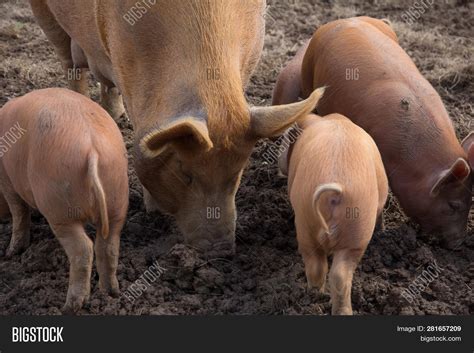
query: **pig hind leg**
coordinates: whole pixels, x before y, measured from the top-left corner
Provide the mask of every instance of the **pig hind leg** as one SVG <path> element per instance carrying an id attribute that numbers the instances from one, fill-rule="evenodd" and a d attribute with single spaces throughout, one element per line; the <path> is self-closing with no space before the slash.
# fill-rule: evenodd
<path id="1" fill-rule="evenodd" d="M 30 208 L 19 196 L 19 195 L 13 192 L 4 192 L 4 197 L 8 204 L 12 217 L 13 228 L 12 233 L 12 237 L 6 253 L 7 258 L 20 253 L 28 247 L 30 243 Z"/>
<path id="2" fill-rule="evenodd" d="M 118 281 L 116 275 L 118 263 L 119 253 L 120 233 L 123 225 L 123 221 L 119 222 L 111 223 L 110 228 L 109 235 L 106 240 L 102 235 L 97 234 L 95 244 L 96 263 L 99 276 L 99 284 L 100 290 L 108 294 L 113 297 L 118 297 L 120 293 Z"/>
<path id="3" fill-rule="evenodd" d="M 296 223 L 299 252 L 301 253 L 305 267 L 305 272 L 309 288 L 316 288 L 321 291 L 324 291 L 328 267 L 327 256 L 324 251 L 322 251 L 311 237 L 311 233 L 304 227 L 302 226 L 296 215 Z"/>
<path id="4" fill-rule="evenodd" d="M 364 252 L 363 250 L 341 250 L 335 252 L 334 255 L 330 272 L 329 277 L 332 306 L 332 315 L 352 315 L 351 294 L 353 275 L 358 264 Z"/>
<path id="5" fill-rule="evenodd" d="M 63 308 L 63 313 L 73 314 L 80 310 L 83 304 L 88 298 L 90 294 L 90 282 L 93 258 L 93 244 L 85 232 L 82 224 L 74 223 L 76 224 L 61 224 L 51 225 L 53 231 L 66 252 L 70 264 L 69 279 L 69 284 L 66 302 Z"/>
<path id="6" fill-rule="evenodd" d="M 309 288 L 315 288 L 324 293 L 325 288 L 326 278 L 328 270 L 328 264 L 327 257 L 325 253 L 316 251 L 305 253 L 302 254 L 305 267 L 305 272 Z"/>

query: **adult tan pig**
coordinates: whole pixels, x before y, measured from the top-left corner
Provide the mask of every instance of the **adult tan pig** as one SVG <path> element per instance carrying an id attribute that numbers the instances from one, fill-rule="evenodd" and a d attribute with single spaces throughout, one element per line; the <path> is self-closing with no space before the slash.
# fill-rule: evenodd
<path id="1" fill-rule="evenodd" d="M 468 214 L 471 203 L 471 170 L 467 162 L 467 156 L 456 137 L 451 120 L 437 92 L 421 74 L 404 50 L 399 46 L 396 34 L 386 22 L 367 17 L 358 17 L 330 22 L 317 30 L 310 42 L 303 59 L 299 56 L 281 75 L 283 79 L 293 76 L 301 80 L 301 89 L 303 98 L 315 87 L 328 86 L 324 98 L 319 102 L 318 113 L 325 115 L 332 113 L 341 113 L 366 130 L 376 142 L 382 156 L 392 190 L 399 200 L 405 212 L 419 223 L 425 231 L 441 234 L 443 242 L 449 247 L 455 247 L 461 243 L 465 235 Z"/>
<path id="2" fill-rule="evenodd" d="M 13 220 L 12 238 L 6 253 L 7 258 L 24 250 L 30 243 L 30 208 L 37 209 L 44 215 L 57 238 L 66 251 L 70 263 L 69 286 L 64 312 L 77 312 L 90 294 L 90 280 L 93 257 L 93 243 L 84 231 L 84 225 L 89 222 L 96 224 L 98 231 L 95 240 L 95 250 L 100 289 L 113 296 L 119 295 L 119 286 L 116 276 L 118 262 L 120 234 L 126 215 L 128 204 L 128 183 L 126 150 L 120 132 L 112 118 L 98 105 L 80 94 L 64 89 L 47 89 L 35 91 L 9 102 L 0 110 L 0 137 L 12 134 L 15 138 L 2 153 L 0 165 L 0 191 L 8 204 Z"/>
<path id="3" fill-rule="evenodd" d="M 242 173 L 254 145 L 258 139 L 280 134 L 298 118 L 304 116 L 314 108 L 320 96 L 319 91 L 305 101 L 296 104 L 274 107 L 249 108 L 244 95 L 244 88 L 259 59 L 263 45 L 265 0 L 240 1 L 236 0 L 184 1 L 148 0 L 140 19 L 131 21 L 130 16 L 136 6 L 137 0 L 87 0 L 83 1 L 61 0 L 30 0 L 36 18 L 57 51 L 66 68 L 75 68 L 75 57 L 79 66 L 88 66 L 106 88 L 103 93 L 118 87 L 123 96 L 135 129 L 135 166 L 140 180 L 144 186 L 145 203 L 148 210 L 156 208 L 174 215 L 186 241 L 198 247 L 207 248 L 219 244 L 233 250 L 236 218 L 235 195 Z M 78 89 L 84 85 L 73 81 L 72 87 Z M 108 97 L 102 100 L 109 102 L 114 99 Z M 115 100 L 114 107 L 121 105 Z"/>
<path id="4" fill-rule="evenodd" d="M 288 169 L 288 186 L 291 203 L 295 212 L 295 221 L 299 249 L 305 264 L 305 271 L 309 286 L 323 290 L 328 269 L 328 256 L 333 255 L 329 279 L 333 314 L 352 315 L 351 292 L 353 274 L 368 245 L 374 230 L 377 218 L 381 216 L 388 192 L 388 183 L 381 157 L 375 143 L 367 133 L 344 116 L 337 114 L 332 114 L 322 118 L 311 114 L 297 123 L 302 131 L 287 156 L 282 156 L 283 174 Z"/>

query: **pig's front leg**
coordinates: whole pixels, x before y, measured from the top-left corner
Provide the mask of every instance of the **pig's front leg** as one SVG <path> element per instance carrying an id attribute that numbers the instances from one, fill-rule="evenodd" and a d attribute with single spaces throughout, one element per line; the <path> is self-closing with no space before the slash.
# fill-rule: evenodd
<path id="1" fill-rule="evenodd" d="M 72 63 L 65 63 L 63 66 L 65 72 L 67 76 L 68 84 L 69 89 L 78 93 L 82 94 L 87 97 L 89 97 L 88 88 L 88 69 L 79 68 L 75 67 Z"/>
<path id="2" fill-rule="evenodd" d="M 93 258 L 93 243 L 86 234 L 82 225 L 80 224 L 57 225 L 51 224 L 51 227 L 67 254 L 70 263 L 69 284 L 66 302 L 62 310 L 65 314 L 73 314 L 80 310 L 84 303 L 88 298 L 90 294 L 90 281 Z"/>
<path id="3" fill-rule="evenodd" d="M 117 87 L 110 87 L 102 83 L 101 84 L 101 104 L 104 109 L 111 115 L 116 123 L 119 119 L 125 112 L 122 96 L 119 91 Z"/>
<path id="4" fill-rule="evenodd" d="M 11 212 L 13 225 L 12 236 L 9 246 L 6 252 L 6 257 L 9 258 L 24 251 L 29 246 L 30 242 L 30 207 L 16 194 L 6 192 L 4 196 L 7 202 Z"/>

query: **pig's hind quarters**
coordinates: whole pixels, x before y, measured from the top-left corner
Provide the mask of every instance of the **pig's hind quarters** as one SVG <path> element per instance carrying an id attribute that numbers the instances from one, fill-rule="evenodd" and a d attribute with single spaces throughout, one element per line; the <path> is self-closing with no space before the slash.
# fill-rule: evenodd
<path id="1" fill-rule="evenodd" d="M 334 209 L 342 202 L 342 185 L 335 183 L 330 183 L 318 186 L 312 198 L 312 208 L 314 212 L 316 222 L 312 227 L 304 222 L 296 214 L 296 224 L 299 249 L 305 265 L 305 272 L 309 288 L 315 288 L 323 292 L 325 289 L 325 285 L 328 268 L 328 263 L 327 258 L 332 242 L 329 238 L 336 230 L 337 222 L 335 222 Z M 319 230 L 314 235 L 314 229 Z"/>
<path id="2" fill-rule="evenodd" d="M 340 224 L 341 220 L 345 219 L 358 218 L 357 223 L 361 222 L 356 215 L 343 214 L 350 208 L 345 208 L 344 194 L 342 185 L 335 183 L 329 183 L 318 186 L 313 196 L 313 208 L 316 218 L 318 234 L 313 234 L 315 239 L 308 234 L 300 233 L 300 229 L 297 230 L 299 244 L 305 267 L 305 272 L 309 287 L 315 287 L 324 292 L 328 266 L 327 256 L 332 253 L 333 258 L 329 275 L 329 285 L 333 315 L 352 315 L 351 294 L 353 275 L 359 262 L 363 255 L 367 246 L 369 237 L 365 236 L 357 240 L 352 238 L 355 228 L 345 226 Z M 371 228 L 373 231 L 373 223 Z"/>

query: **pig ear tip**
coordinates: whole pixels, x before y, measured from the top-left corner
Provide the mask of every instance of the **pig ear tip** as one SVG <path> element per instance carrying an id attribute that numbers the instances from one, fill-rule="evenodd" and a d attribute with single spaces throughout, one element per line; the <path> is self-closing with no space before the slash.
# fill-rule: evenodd
<path id="1" fill-rule="evenodd" d="M 145 135 L 141 140 L 139 144 L 140 150 L 145 157 L 149 158 L 153 158 L 160 154 L 163 148 L 159 148 L 155 150 L 151 149 L 148 143 L 155 134 L 155 130 Z"/>
<path id="2" fill-rule="evenodd" d="M 325 91 L 327 88 L 327 86 L 323 86 L 323 87 L 318 88 L 313 91 L 308 99 L 310 101 L 317 101 L 323 96 Z"/>
<path id="3" fill-rule="evenodd" d="M 322 95 L 325 91 L 325 90 L 329 88 L 330 87 L 326 85 L 326 86 L 319 87 L 315 92 L 317 92 L 317 93 Z"/>

